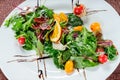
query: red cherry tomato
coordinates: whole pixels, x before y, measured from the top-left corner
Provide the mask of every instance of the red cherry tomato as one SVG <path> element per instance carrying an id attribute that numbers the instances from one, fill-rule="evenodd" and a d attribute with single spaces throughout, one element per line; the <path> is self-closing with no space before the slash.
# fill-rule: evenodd
<path id="1" fill-rule="evenodd" d="M 25 44 L 25 37 L 19 37 L 18 40 L 19 44 L 21 45 Z"/>
<path id="2" fill-rule="evenodd" d="M 103 54 L 102 54 L 100 55 L 99 55 L 98 59 L 101 64 L 102 62 L 102 64 L 106 62 L 107 62 L 108 58 L 107 55 Z"/>
<path id="3" fill-rule="evenodd" d="M 83 12 L 83 8 L 84 9 L 82 5 L 78 5 L 80 6 L 76 6 L 74 9 L 74 13 L 75 15 L 79 15 Z"/>

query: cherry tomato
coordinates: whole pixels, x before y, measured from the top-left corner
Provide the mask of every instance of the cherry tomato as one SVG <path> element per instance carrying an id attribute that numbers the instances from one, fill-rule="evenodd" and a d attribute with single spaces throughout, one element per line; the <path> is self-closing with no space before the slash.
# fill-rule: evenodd
<path id="1" fill-rule="evenodd" d="M 67 74 L 71 74 L 74 70 L 74 65 L 72 60 L 68 60 L 65 65 L 65 71 Z"/>
<path id="2" fill-rule="evenodd" d="M 102 64 L 106 62 L 107 62 L 108 58 L 107 55 L 103 54 L 102 54 L 100 55 L 99 55 L 98 59 L 101 64 L 102 62 Z"/>
<path id="3" fill-rule="evenodd" d="M 21 45 L 25 44 L 25 37 L 21 36 L 23 37 L 19 37 L 18 40 L 19 44 Z"/>
<path id="4" fill-rule="evenodd" d="M 82 5 L 78 5 L 80 6 L 76 6 L 74 9 L 74 13 L 75 15 L 79 15 L 83 12 L 83 8 L 84 9 Z"/>
<path id="5" fill-rule="evenodd" d="M 100 23 L 96 22 L 92 23 L 90 27 L 93 32 L 98 32 L 96 31 L 100 32 L 101 30 Z"/>

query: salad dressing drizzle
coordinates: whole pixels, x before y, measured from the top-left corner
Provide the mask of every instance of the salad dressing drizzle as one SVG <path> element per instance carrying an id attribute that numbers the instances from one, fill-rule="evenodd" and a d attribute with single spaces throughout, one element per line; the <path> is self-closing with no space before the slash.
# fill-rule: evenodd
<path id="1" fill-rule="evenodd" d="M 85 68 L 83 68 L 83 70 L 84 80 L 87 80 L 86 71 L 85 73 Z"/>
<path id="2" fill-rule="evenodd" d="M 79 72 L 79 68 L 77 68 L 78 73 Z"/>
<path id="3" fill-rule="evenodd" d="M 87 16 L 90 15 L 98 13 L 99 12 L 103 12 L 108 10 L 90 10 L 92 11 L 88 11 L 86 12 Z"/>
<path id="4" fill-rule="evenodd" d="M 41 80 L 42 77 L 42 80 L 45 80 L 43 75 L 43 71 L 41 69 L 40 71 L 39 61 L 37 59 L 37 64 L 38 72 L 38 76 Z"/>
<path id="5" fill-rule="evenodd" d="M 47 77 L 47 73 L 46 66 L 44 58 L 43 61 L 44 67 L 45 77 Z"/>
<path id="6" fill-rule="evenodd" d="M 78 74 L 81 75 L 79 68 L 77 68 Z"/>
<path id="7" fill-rule="evenodd" d="M 75 0 L 72 0 L 72 10 L 73 8 L 73 1 Z"/>
<path id="8" fill-rule="evenodd" d="M 39 7 L 39 0 L 37 0 L 37 7 Z"/>

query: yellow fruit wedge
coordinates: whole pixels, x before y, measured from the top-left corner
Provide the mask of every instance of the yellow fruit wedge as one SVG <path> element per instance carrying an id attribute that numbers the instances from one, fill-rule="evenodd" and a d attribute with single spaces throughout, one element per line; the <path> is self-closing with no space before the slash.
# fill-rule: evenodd
<path id="1" fill-rule="evenodd" d="M 54 19 L 58 21 L 59 22 L 60 22 L 60 18 L 58 14 L 54 13 L 56 14 L 53 14 Z"/>
<path id="2" fill-rule="evenodd" d="M 50 40 L 53 42 L 57 42 L 60 38 L 62 33 L 62 29 L 58 21 L 56 19 L 56 25 L 55 23 L 54 29 L 50 36 Z"/>
<path id="3" fill-rule="evenodd" d="M 68 18 L 66 14 L 62 12 L 59 14 L 59 15 L 61 22 L 67 22 L 68 20 Z"/>
<path id="4" fill-rule="evenodd" d="M 68 20 L 68 18 L 66 14 L 62 12 L 59 14 L 55 14 L 57 13 L 53 14 L 54 19 L 60 22 L 67 22 Z"/>
<path id="5" fill-rule="evenodd" d="M 68 74 L 72 74 L 74 70 L 74 64 L 72 60 L 68 60 L 65 64 L 65 72 Z"/>
<path id="6" fill-rule="evenodd" d="M 101 27 L 100 23 L 96 22 L 95 22 L 91 24 L 90 27 L 93 32 L 101 32 Z"/>
<path id="7" fill-rule="evenodd" d="M 83 26 L 82 28 L 82 26 L 77 26 L 72 29 L 75 31 L 82 31 Z"/>

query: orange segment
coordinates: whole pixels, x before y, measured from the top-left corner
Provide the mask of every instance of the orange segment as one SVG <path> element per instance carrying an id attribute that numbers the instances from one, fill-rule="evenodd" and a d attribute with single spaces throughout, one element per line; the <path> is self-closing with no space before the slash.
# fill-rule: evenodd
<path id="1" fill-rule="evenodd" d="M 74 65 L 72 60 L 68 60 L 65 64 L 65 71 L 68 75 L 69 74 L 73 73 L 74 69 Z"/>
<path id="2" fill-rule="evenodd" d="M 68 20 L 68 18 L 66 14 L 62 12 L 59 14 L 55 14 L 57 13 L 53 14 L 54 19 L 58 21 L 59 22 L 67 22 Z"/>
<path id="3" fill-rule="evenodd" d="M 50 34 L 50 39 L 52 42 L 56 42 L 60 39 L 62 32 L 62 28 L 61 28 L 59 23 L 56 19 L 56 25 L 55 23 L 54 29 L 51 35 Z"/>
<path id="4" fill-rule="evenodd" d="M 92 23 L 90 27 L 93 32 L 100 32 L 101 30 L 100 23 L 96 22 Z"/>
<path id="5" fill-rule="evenodd" d="M 59 14 L 59 15 L 61 22 L 67 22 L 68 20 L 68 18 L 66 14 L 62 12 Z"/>
<path id="6" fill-rule="evenodd" d="M 60 22 L 60 18 L 58 14 L 54 13 L 56 14 L 53 14 L 54 19 L 58 21 L 59 22 Z"/>
<path id="7" fill-rule="evenodd" d="M 82 26 L 77 26 L 72 29 L 75 31 L 82 31 L 83 26 L 82 28 Z"/>

